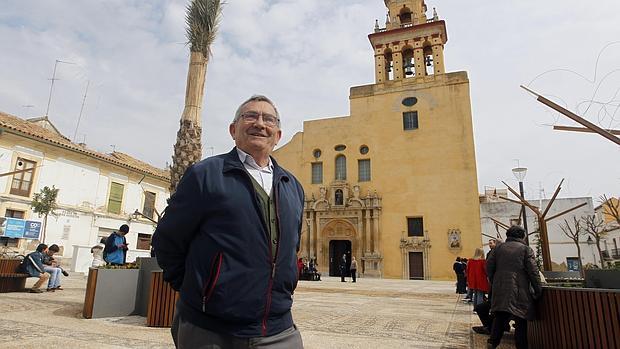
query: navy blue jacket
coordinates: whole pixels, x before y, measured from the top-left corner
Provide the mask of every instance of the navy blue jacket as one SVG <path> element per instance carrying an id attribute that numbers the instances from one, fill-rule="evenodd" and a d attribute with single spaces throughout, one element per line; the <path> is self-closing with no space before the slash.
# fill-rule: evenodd
<path id="1" fill-rule="evenodd" d="M 26 256 L 22 264 L 22 271 L 28 274 L 32 277 L 39 277 L 44 271 L 44 263 L 43 265 L 44 253 L 42 252 L 34 251 Z"/>
<path id="2" fill-rule="evenodd" d="M 177 306 L 184 319 L 196 325 L 218 333 L 224 333 L 239 337 L 254 337 L 274 335 L 294 325 L 291 314 L 292 296 L 297 283 L 297 263 L 296 253 L 299 247 L 304 198 L 302 187 L 293 175 L 283 169 L 272 159 L 274 165 L 273 188 L 279 231 L 279 240 L 275 261 L 272 257 L 269 233 L 250 175 L 239 160 L 236 147 L 231 152 L 206 159 L 189 167 L 180 182 L 153 236 L 153 245 L 158 262 L 164 272 L 164 279 L 180 292 L 180 301 Z"/>

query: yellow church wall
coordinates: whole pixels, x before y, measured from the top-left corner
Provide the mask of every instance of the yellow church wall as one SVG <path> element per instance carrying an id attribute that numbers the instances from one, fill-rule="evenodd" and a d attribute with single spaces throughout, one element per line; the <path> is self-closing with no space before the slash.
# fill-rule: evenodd
<path id="1" fill-rule="evenodd" d="M 364 197 L 369 191 L 376 191 L 383 203 L 379 230 L 381 251 L 383 258 L 383 278 L 406 278 L 400 241 L 407 230 L 407 217 L 423 217 L 425 234 L 431 244 L 426 261 L 430 279 L 454 279 L 452 264 L 456 256 L 472 256 L 475 248 L 482 245 L 481 241 L 475 158 L 468 79 L 466 73 L 458 72 L 415 80 L 409 79 L 383 84 L 352 87 L 351 92 L 351 116 L 308 121 L 304 123 L 304 131 L 295 135 L 291 141 L 276 151 L 275 156 L 279 163 L 293 172 L 302 183 L 308 198 L 313 194 L 318 197 L 320 187 L 328 187 L 335 177 L 335 159 L 338 154 L 346 155 L 347 165 L 347 181 L 351 186 L 358 184 Z M 371 182 L 358 182 L 358 159 L 371 159 Z M 404 131 L 402 114 L 406 111 L 418 111 L 419 129 Z M 323 162 L 323 184 L 311 184 L 311 164 L 314 160 Z M 461 233 L 461 250 L 450 250 L 448 246 L 448 233 L 449 229 L 459 229 Z M 401 101 L 407 97 L 416 97 L 419 101 L 412 107 L 405 107 Z M 320 149 L 323 155 L 317 160 L 312 155 L 314 149 Z M 371 150 L 365 155 L 360 154 L 359 149 L 364 144 Z M 339 144 L 346 145 L 346 149 L 340 152 L 333 150 Z"/>

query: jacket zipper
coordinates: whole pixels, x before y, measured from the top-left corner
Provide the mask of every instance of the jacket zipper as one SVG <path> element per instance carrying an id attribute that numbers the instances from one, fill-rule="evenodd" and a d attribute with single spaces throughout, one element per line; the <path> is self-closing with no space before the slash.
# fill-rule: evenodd
<path id="1" fill-rule="evenodd" d="M 262 323 L 262 335 L 265 336 L 267 335 L 267 320 L 269 313 L 271 304 L 272 290 L 274 279 L 275 279 L 276 263 L 280 245 L 279 241 L 276 245 L 275 257 L 273 254 L 271 236 L 268 240 L 269 249 L 269 253 L 271 264 L 271 272 L 269 281 L 268 285 L 267 296 L 265 311 Z M 276 215 L 276 227 L 280 221 L 277 201 L 278 195 L 278 189 L 277 191 L 279 180 L 273 185 L 274 195 L 274 203 Z M 280 238 L 278 235 L 278 239 Z"/>
<path id="2" fill-rule="evenodd" d="M 207 283 L 204 288 L 202 304 L 202 311 L 206 313 L 206 305 L 210 298 L 215 288 L 215 286 L 219 278 L 220 270 L 223 256 L 223 252 L 219 252 L 214 260 L 212 264 L 211 270 L 213 277 L 211 278 L 211 282 Z M 217 264 L 217 270 L 215 268 Z M 215 272 L 215 274 L 212 273 Z"/>

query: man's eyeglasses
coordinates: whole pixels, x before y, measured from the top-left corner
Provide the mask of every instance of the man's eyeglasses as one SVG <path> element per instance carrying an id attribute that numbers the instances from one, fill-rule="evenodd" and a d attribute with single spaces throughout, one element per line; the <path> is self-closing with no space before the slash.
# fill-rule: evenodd
<path id="1" fill-rule="evenodd" d="M 262 119 L 264 124 L 269 127 L 274 127 L 279 125 L 279 118 L 273 115 L 265 113 L 261 113 L 252 111 L 248 111 L 240 115 L 244 122 L 252 123 L 257 121 L 262 114 Z"/>

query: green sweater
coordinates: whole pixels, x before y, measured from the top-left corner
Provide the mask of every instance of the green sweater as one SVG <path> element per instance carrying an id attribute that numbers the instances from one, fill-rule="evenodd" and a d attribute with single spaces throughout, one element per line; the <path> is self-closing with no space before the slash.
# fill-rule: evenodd
<path id="1" fill-rule="evenodd" d="M 271 195 L 268 195 L 259 183 L 250 175 L 255 190 L 261 206 L 262 213 L 268 228 L 271 242 L 272 246 L 272 256 L 275 263 L 276 252 L 277 250 L 278 238 L 277 215 L 273 197 L 273 189 Z"/>

